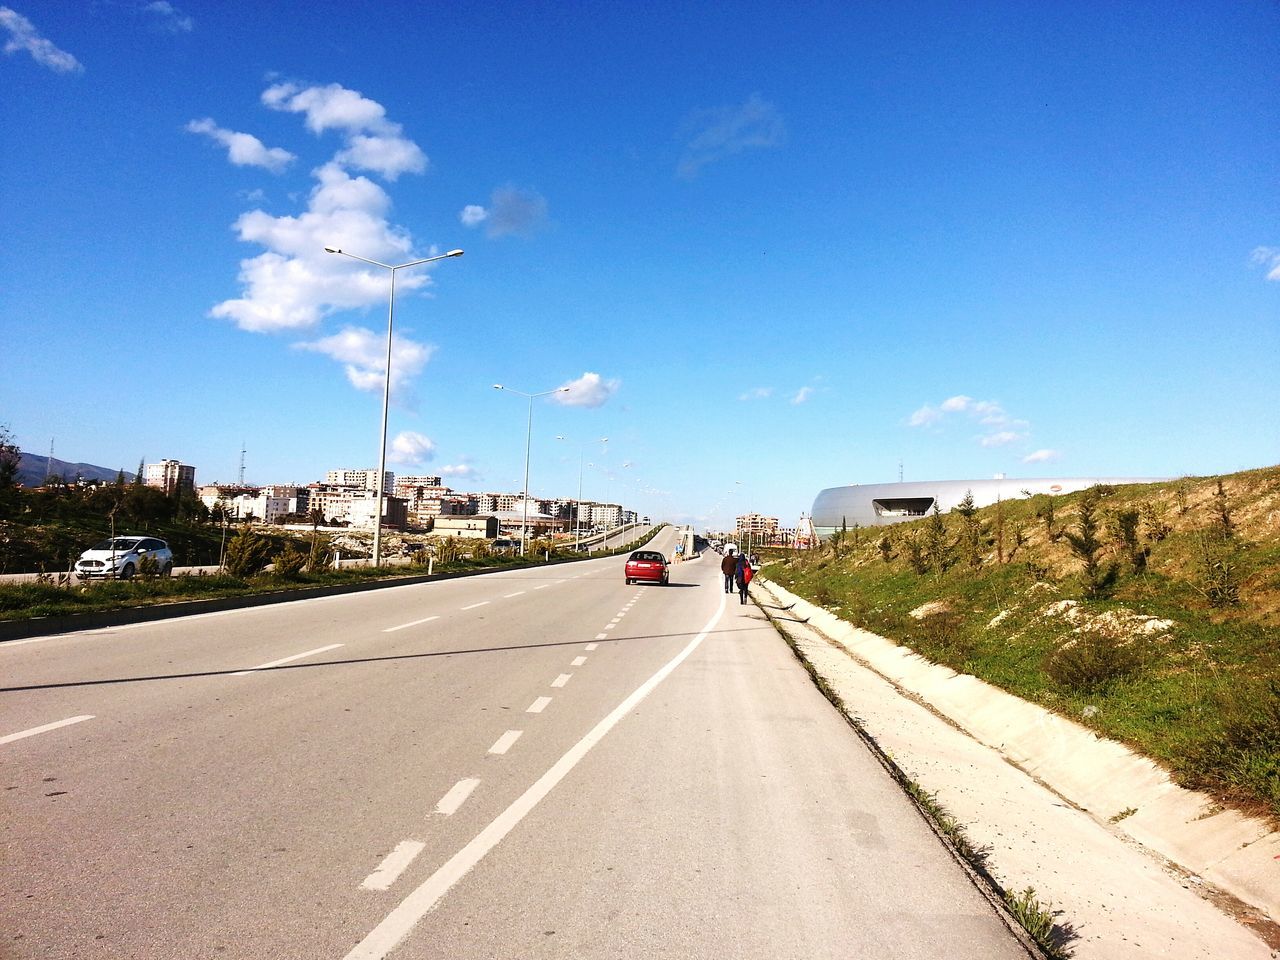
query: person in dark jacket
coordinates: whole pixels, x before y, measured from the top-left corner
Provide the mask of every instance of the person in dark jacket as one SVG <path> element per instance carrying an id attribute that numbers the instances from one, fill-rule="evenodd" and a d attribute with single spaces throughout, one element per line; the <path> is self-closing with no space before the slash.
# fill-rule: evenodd
<path id="1" fill-rule="evenodd" d="M 732 593 L 734 589 L 736 562 L 733 549 L 731 547 L 721 563 L 721 569 L 724 576 L 724 593 Z"/>
<path id="2" fill-rule="evenodd" d="M 735 567 L 734 579 L 739 593 L 741 605 L 747 603 L 748 588 L 753 572 L 749 561 L 745 555 L 739 554 Z"/>

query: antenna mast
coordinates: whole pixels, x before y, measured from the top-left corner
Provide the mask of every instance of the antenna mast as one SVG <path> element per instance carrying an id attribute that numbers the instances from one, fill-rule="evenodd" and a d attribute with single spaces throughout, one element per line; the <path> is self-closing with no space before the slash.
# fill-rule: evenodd
<path id="1" fill-rule="evenodd" d="M 243 487 L 245 483 L 245 456 L 246 454 L 245 443 L 242 439 L 242 446 L 240 454 L 238 481 L 238 486 Z"/>

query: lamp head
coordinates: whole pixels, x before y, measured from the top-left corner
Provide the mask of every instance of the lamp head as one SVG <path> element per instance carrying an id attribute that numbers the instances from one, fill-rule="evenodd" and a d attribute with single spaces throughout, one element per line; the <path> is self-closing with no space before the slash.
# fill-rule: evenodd
<path id="1" fill-rule="evenodd" d="M 499 390 L 503 390 L 504 386 L 500 384 L 493 384 L 493 389 Z"/>
<path id="2" fill-rule="evenodd" d="M 335 254 L 340 254 L 342 251 L 338 248 L 327 246 L 323 248 L 326 253 Z"/>
<path id="3" fill-rule="evenodd" d="M 464 255 L 464 250 L 460 249 L 454 249 L 444 254 L 445 257 L 455 257 Z"/>

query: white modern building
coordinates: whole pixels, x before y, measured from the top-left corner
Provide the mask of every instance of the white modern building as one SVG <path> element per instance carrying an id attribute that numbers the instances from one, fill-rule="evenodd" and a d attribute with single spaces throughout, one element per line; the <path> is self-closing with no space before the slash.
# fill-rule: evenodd
<path id="1" fill-rule="evenodd" d="M 377 490 L 376 478 L 378 473 L 376 469 L 342 469 L 327 472 L 325 483 L 331 485 L 352 487 L 362 490 Z M 384 480 L 382 488 L 384 492 L 389 492 L 394 489 L 394 475 L 390 470 L 383 473 Z"/>
<path id="2" fill-rule="evenodd" d="M 822 490 L 814 501 L 811 518 L 817 537 L 828 537 L 843 528 L 882 526 L 924 517 L 931 512 L 936 504 L 941 513 L 950 512 L 971 493 L 975 506 L 982 507 L 1008 500 L 1040 494 L 1059 495 L 1080 491 L 1096 485 L 1122 485 L 1163 482 L 1164 478 L 1078 478 L 1012 479 L 1000 478 L 977 480 L 945 480 L 840 486 Z"/>

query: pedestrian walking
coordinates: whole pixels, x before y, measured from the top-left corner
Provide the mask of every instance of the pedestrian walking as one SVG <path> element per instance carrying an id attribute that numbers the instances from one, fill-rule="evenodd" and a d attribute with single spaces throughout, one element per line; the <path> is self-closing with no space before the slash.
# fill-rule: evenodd
<path id="1" fill-rule="evenodd" d="M 735 574 L 737 564 L 735 558 L 733 549 L 730 548 L 721 563 L 721 569 L 724 576 L 724 593 L 732 593 L 734 589 Z"/>
<path id="2" fill-rule="evenodd" d="M 753 571 L 750 562 L 744 554 L 740 554 L 736 563 L 734 578 L 740 598 L 740 604 L 747 604 L 748 587 L 753 575 Z"/>

